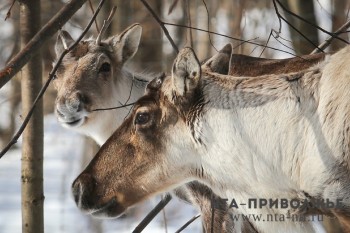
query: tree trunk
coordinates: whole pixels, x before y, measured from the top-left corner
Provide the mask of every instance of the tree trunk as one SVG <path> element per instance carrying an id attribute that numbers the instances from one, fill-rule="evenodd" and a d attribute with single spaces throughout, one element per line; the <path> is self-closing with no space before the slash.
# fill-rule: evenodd
<path id="1" fill-rule="evenodd" d="M 289 10 L 305 19 L 310 23 L 317 24 L 315 14 L 314 8 L 314 4 L 312 0 L 281 0 L 282 4 Z M 290 15 L 289 13 L 285 12 L 285 17 L 288 21 L 290 23 L 295 27 L 306 37 L 316 45 L 320 44 L 319 43 L 318 36 L 318 30 L 314 27 Z M 289 26 L 292 39 L 293 46 L 295 50 L 297 55 L 308 54 L 312 52 L 315 48 L 314 46 L 296 31 Z"/>
<path id="2" fill-rule="evenodd" d="M 134 8 L 139 14 L 143 14 L 144 18 L 141 23 L 143 30 L 142 37 L 139 48 L 139 52 L 136 54 L 134 60 L 133 58 L 134 63 L 143 64 L 142 67 L 147 67 L 149 72 L 159 72 L 163 70 L 162 51 L 163 45 L 162 35 L 162 31 L 159 25 L 155 20 L 144 7 L 142 4 L 135 4 Z M 163 1 L 159 0 L 147 0 L 147 2 L 152 8 L 159 17 L 162 18 Z"/>
<path id="3" fill-rule="evenodd" d="M 349 1 L 339 0 L 332 0 L 332 30 L 333 32 L 340 28 L 347 20 L 347 16 L 348 12 L 344 9 L 348 9 L 349 5 Z M 347 44 L 337 39 L 334 39 L 330 47 L 333 52 L 335 52 L 346 45 Z M 343 33 L 338 36 L 348 41 L 348 37 L 347 33 Z"/>
<path id="4" fill-rule="evenodd" d="M 227 16 L 229 19 L 229 35 L 238 38 L 242 39 L 241 20 L 242 22 L 243 15 L 243 11 L 245 7 L 245 1 L 241 0 L 234 0 L 231 4 L 231 2 L 226 3 L 224 6 L 226 10 Z M 241 45 L 233 49 L 233 52 L 237 54 L 242 54 L 244 50 L 243 51 L 244 44 Z"/>
<path id="5" fill-rule="evenodd" d="M 32 117 L 23 134 L 21 179 L 22 177 L 22 233 L 44 233 L 44 228 L 43 205 L 44 204 L 43 183 L 43 105 L 41 100 L 36 107 Z M 39 51 L 38 55 L 35 55 L 22 70 L 22 115 L 25 116 L 28 112 L 33 102 L 41 87 L 42 81 L 42 59 Z M 40 30 L 40 0 L 27 0 L 25 1 L 20 1 L 20 21 L 21 43 L 22 48 L 34 36 L 36 32 Z"/>

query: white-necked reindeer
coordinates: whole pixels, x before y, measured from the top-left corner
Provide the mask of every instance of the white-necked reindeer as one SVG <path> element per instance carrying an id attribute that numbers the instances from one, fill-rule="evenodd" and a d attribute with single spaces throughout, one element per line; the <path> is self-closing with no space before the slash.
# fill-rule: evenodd
<path id="1" fill-rule="evenodd" d="M 77 131 L 81 133 L 92 137 L 99 145 L 103 144 L 120 124 L 129 112 L 128 107 L 106 111 L 91 111 L 97 108 L 117 107 L 135 101 L 144 91 L 148 78 L 128 70 L 124 65 L 136 52 L 138 48 L 142 30 L 141 26 L 136 24 L 131 26 L 119 35 L 114 36 L 98 44 L 93 40 L 85 40 L 79 43 L 74 50 L 67 54 L 57 72 L 57 77 L 53 83 L 58 92 L 56 100 L 56 106 L 55 110 L 58 120 L 63 126 Z M 66 31 L 62 31 L 57 40 L 55 48 L 57 56 L 61 54 L 65 48 L 65 44 L 72 44 L 74 41 Z"/>
<path id="2" fill-rule="evenodd" d="M 350 59 L 350 46 L 328 58 L 320 64 L 306 70 L 289 74 L 269 75 L 254 78 L 248 77 L 236 77 L 218 74 L 201 67 L 192 49 L 188 48 L 181 50 L 173 65 L 171 76 L 163 76 L 155 79 L 148 85 L 146 94 L 135 103 L 132 113 L 105 143 L 88 166 L 73 183 L 73 193 L 78 207 L 92 214 L 116 216 L 122 213 L 129 207 L 151 196 L 175 188 L 195 179 L 209 186 L 220 196 L 241 203 L 246 203 L 251 199 L 272 200 L 293 199 L 324 200 L 337 205 L 316 206 L 318 211 L 336 216 L 342 222 L 345 229 L 349 231 L 350 199 L 350 71 L 347 64 Z M 259 232 L 313 232 L 309 221 L 301 222 L 285 219 L 283 222 L 252 222 Z M 288 208 L 269 208 L 265 206 L 257 208 L 240 205 L 237 211 L 244 214 L 276 214 L 287 215 L 287 211 L 297 211 L 288 204 Z M 239 225 L 235 229 L 240 232 Z"/>

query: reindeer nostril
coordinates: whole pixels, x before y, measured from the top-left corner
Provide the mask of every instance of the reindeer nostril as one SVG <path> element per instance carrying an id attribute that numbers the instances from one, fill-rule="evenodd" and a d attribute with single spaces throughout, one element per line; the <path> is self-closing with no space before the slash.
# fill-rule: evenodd
<path id="1" fill-rule="evenodd" d="M 96 183 L 94 179 L 91 175 L 85 173 L 83 174 L 82 174 L 73 182 L 72 187 L 72 193 L 75 201 L 78 207 L 83 209 L 87 209 L 89 208 L 88 204 L 93 192 Z"/>
<path id="2" fill-rule="evenodd" d="M 81 93 L 82 92 L 77 92 L 76 95 L 77 99 L 79 100 L 79 104 L 77 110 L 78 112 L 83 110 L 84 106 L 88 104 L 88 100 L 87 96 Z"/>
<path id="3" fill-rule="evenodd" d="M 56 112 L 59 117 L 64 117 L 65 115 L 60 111 L 58 107 L 56 107 Z"/>
<path id="4" fill-rule="evenodd" d="M 74 182 L 72 186 L 72 191 L 74 199 L 74 200 L 78 206 L 81 204 L 78 204 L 82 202 L 80 200 L 81 198 L 81 194 L 83 191 L 82 186 L 79 180 L 78 180 L 74 181 Z"/>

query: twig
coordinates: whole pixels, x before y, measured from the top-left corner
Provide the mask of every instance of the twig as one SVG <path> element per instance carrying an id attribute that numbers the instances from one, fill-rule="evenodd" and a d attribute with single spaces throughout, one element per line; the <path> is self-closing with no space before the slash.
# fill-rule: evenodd
<path id="1" fill-rule="evenodd" d="M 32 115 L 37 103 L 41 99 L 50 83 L 53 79 L 57 70 L 63 59 L 65 55 L 73 49 L 82 39 L 90 28 L 92 24 L 100 10 L 105 0 L 101 0 L 96 11 L 86 27 L 79 37 L 69 48 L 64 50 L 60 56 L 57 62 L 49 74 L 48 80 L 47 80 L 45 84 L 41 89 L 34 102 L 30 110 L 26 116 L 21 126 L 15 135 L 12 139 L 7 145 L 0 153 L 0 160 L 6 152 L 16 143 L 26 127 Z"/>
<path id="2" fill-rule="evenodd" d="M 179 1 L 180 0 L 174 0 L 172 4 L 170 6 L 168 10 L 168 15 L 170 15 L 177 5 Z"/>
<path id="3" fill-rule="evenodd" d="M 187 10 L 186 12 L 187 12 L 188 25 L 191 27 L 192 25 L 191 17 L 190 8 L 190 0 L 185 0 L 186 2 L 186 6 L 185 6 Z M 190 45 L 193 49 L 194 45 L 193 42 L 193 38 L 192 29 L 188 29 L 187 32 L 188 34 L 188 38 L 190 42 Z"/>
<path id="4" fill-rule="evenodd" d="M 274 0 L 272 1 L 275 9 L 275 11 L 278 17 L 279 18 L 281 19 L 286 23 L 293 29 L 297 32 L 306 40 L 316 48 L 319 48 L 317 49 L 321 50 L 319 47 L 299 30 L 281 15 L 279 11 L 277 6 L 276 1 L 279 3 L 279 1 L 278 0 Z M 281 5 L 281 4 L 279 5 L 283 8 Z"/>
<path id="5" fill-rule="evenodd" d="M 208 31 L 210 31 L 210 16 L 208 8 L 206 3 L 205 0 L 202 0 L 203 3 L 207 13 L 207 21 Z M 217 51 L 218 51 L 216 47 L 214 45 L 211 39 L 210 33 L 208 33 L 208 35 L 209 41 L 212 47 Z"/>
<path id="6" fill-rule="evenodd" d="M 166 25 L 178 27 L 193 29 L 199 31 L 205 32 L 220 36 L 234 40 L 242 42 L 259 46 L 282 52 L 295 56 L 298 56 L 294 54 L 287 51 L 286 51 L 276 48 L 269 46 L 268 46 L 254 42 L 248 40 L 244 40 L 242 39 L 236 38 L 222 34 L 216 32 L 210 31 L 204 29 L 196 28 L 198 27 L 193 27 L 185 25 L 175 24 L 173 23 L 163 22 L 165 26 Z"/>
<path id="7" fill-rule="evenodd" d="M 146 217 L 140 222 L 138 226 L 134 229 L 132 233 L 138 233 L 142 232 L 145 228 L 154 218 L 170 201 L 172 198 L 168 193 L 157 205 L 152 211 L 148 213 Z"/>
<path id="8" fill-rule="evenodd" d="M 91 0 L 87 1 L 89 2 L 90 9 L 91 9 L 93 15 L 95 13 L 94 10 Z M 100 32 L 100 31 L 97 20 L 95 18 L 95 26 L 98 33 Z"/>
<path id="9" fill-rule="evenodd" d="M 72 16 L 87 0 L 71 0 L 40 30 L 22 50 L 13 58 L 10 61 L 0 72 L 0 89 L 28 62 L 34 54 L 38 53 L 41 46 L 59 30 Z"/>
<path id="10" fill-rule="evenodd" d="M 173 48 L 176 52 L 177 53 L 179 53 L 179 50 L 175 43 L 171 37 L 168 31 L 165 26 L 164 22 L 161 20 L 160 19 L 154 11 L 145 0 L 140 0 L 143 4 L 146 7 L 153 17 L 158 23 L 162 29 L 165 35 L 171 44 Z"/>
<path id="11" fill-rule="evenodd" d="M 267 46 L 270 40 L 272 35 L 272 32 L 273 28 L 270 32 L 270 33 L 264 47 L 261 52 L 259 56 L 260 58 L 264 52 L 266 48 L 265 46 Z"/>
<path id="12" fill-rule="evenodd" d="M 131 103 L 129 104 L 123 105 L 116 107 L 102 108 L 94 109 L 91 111 L 99 111 L 112 110 L 126 107 L 134 105 L 136 103 Z"/>
<path id="13" fill-rule="evenodd" d="M 9 9 L 4 20 L 6 21 L 7 19 L 11 17 L 11 11 L 16 1 L 17 0 L 13 0 Z"/>
<path id="14" fill-rule="evenodd" d="M 103 25 L 97 37 L 96 42 L 97 45 L 100 45 L 102 37 L 102 36 L 105 32 L 109 26 L 112 21 L 112 20 L 117 8 L 118 7 L 114 6 L 113 7 L 107 19 L 108 20 L 104 20 Z"/>
<path id="15" fill-rule="evenodd" d="M 193 222 L 202 215 L 199 214 L 193 217 L 189 220 L 181 227 L 174 233 L 179 233 L 181 232 L 186 228 Z"/>
<path id="16" fill-rule="evenodd" d="M 332 36 L 333 36 L 337 39 L 347 44 L 350 44 L 347 41 L 340 37 L 339 37 L 333 33 L 330 32 L 320 27 L 319 26 L 312 23 L 298 15 L 293 12 L 292 12 L 285 7 L 279 0 L 273 0 L 276 1 L 280 5 L 283 10 L 291 15 L 308 24 L 329 35 Z"/>
<path id="17" fill-rule="evenodd" d="M 165 233 L 168 233 L 167 221 L 165 209 L 166 208 L 162 208 L 163 217 L 164 223 Z"/>
<path id="18" fill-rule="evenodd" d="M 350 20 L 349 20 L 333 33 L 331 34 L 334 35 L 338 35 L 344 32 L 344 30 L 345 30 L 350 27 Z M 334 38 L 334 36 L 329 36 L 320 46 L 319 44 L 319 48 L 321 48 L 323 50 L 327 48 L 330 44 L 331 42 Z M 317 48 L 310 53 L 313 54 L 320 52 L 320 50 L 318 50 Z"/>

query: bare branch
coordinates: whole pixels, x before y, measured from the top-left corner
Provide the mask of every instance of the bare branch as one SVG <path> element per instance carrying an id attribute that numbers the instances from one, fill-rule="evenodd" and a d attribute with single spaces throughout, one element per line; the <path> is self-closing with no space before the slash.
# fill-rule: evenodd
<path id="1" fill-rule="evenodd" d="M 11 17 L 11 11 L 16 1 L 17 0 L 13 0 L 9 9 L 4 20 L 6 21 L 7 19 Z"/>
<path id="2" fill-rule="evenodd" d="M 105 0 L 101 0 L 97 9 L 95 13 L 84 30 L 76 41 L 67 49 L 63 51 L 54 67 L 53 68 L 50 73 L 48 79 L 45 84 L 41 89 L 34 102 L 30 110 L 26 116 L 21 126 L 15 135 L 12 139 L 7 145 L 0 153 L 0 160 L 3 156 L 11 147 L 13 145 L 17 142 L 19 137 L 20 137 L 27 125 L 39 100 L 41 99 L 50 83 L 53 79 L 57 70 L 63 59 L 65 55 L 75 47 L 78 45 L 78 44 L 82 39 L 90 28 L 98 14 Z"/>
<path id="3" fill-rule="evenodd" d="M 96 42 L 97 45 L 100 45 L 102 37 L 102 36 L 106 31 L 112 21 L 112 20 L 117 8 L 118 7 L 114 6 L 113 7 L 107 19 L 108 20 L 104 20 L 103 25 L 97 37 Z"/>
<path id="4" fill-rule="evenodd" d="M 272 1 L 275 9 L 275 11 L 279 19 L 281 19 L 286 23 L 293 29 L 296 31 L 306 40 L 316 48 L 322 51 L 323 52 L 321 49 L 306 36 L 299 30 L 281 15 L 278 9 L 276 2 L 277 1 L 282 8 L 283 8 L 283 7 L 278 0 L 274 0 Z"/>
<path id="5" fill-rule="evenodd" d="M 186 228 L 193 222 L 202 215 L 199 214 L 193 217 L 189 220 L 181 227 L 174 233 L 179 233 L 181 232 Z"/>
<path id="6" fill-rule="evenodd" d="M 145 228 L 154 218 L 170 201 L 172 198 L 168 193 L 157 205 L 156 207 L 152 209 L 152 210 L 139 224 L 134 230 L 132 233 L 138 233 L 142 232 Z"/>
<path id="7" fill-rule="evenodd" d="M 136 103 L 130 103 L 128 104 L 127 104 L 116 107 L 102 108 L 94 109 L 91 111 L 99 111 L 112 110 L 126 107 L 134 105 Z"/>
<path id="8" fill-rule="evenodd" d="M 163 22 L 164 25 L 174 26 L 177 27 L 193 29 L 199 31 L 205 32 L 220 36 L 234 40 L 241 42 L 247 43 L 263 47 L 289 54 L 295 56 L 299 57 L 298 56 L 292 53 L 276 48 L 257 43 L 249 40 L 245 40 L 237 38 L 236 38 L 215 32 L 202 29 L 185 25 L 176 24 L 172 23 Z"/>
<path id="9" fill-rule="evenodd" d="M 191 18 L 190 7 L 190 0 L 185 0 L 186 4 L 186 9 L 188 22 L 188 26 L 192 26 Z M 193 30 L 189 29 L 187 31 L 188 40 L 190 41 L 190 45 L 193 49 L 194 46 L 193 41 L 193 36 L 192 31 Z"/>
<path id="10" fill-rule="evenodd" d="M 265 50 L 267 45 L 268 45 L 268 44 L 270 40 L 272 35 L 272 30 L 274 29 L 272 29 L 269 34 L 268 38 L 263 49 L 262 50 L 259 56 L 260 57 L 261 57 Z"/>
<path id="11" fill-rule="evenodd" d="M 326 49 L 331 43 L 331 42 L 334 38 L 333 34 L 334 35 L 339 35 L 343 33 L 344 33 L 344 31 L 350 27 L 350 20 L 348 21 L 337 30 L 330 36 L 318 47 L 322 49 L 322 50 Z M 320 49 L 319 51 L 317 47 L 316 49 L 311 52 L 311 54 L 314 54 L 320 52 Z"/>
<path id="12" fill-rule="evenodd" d="M 167 221 L 165 209 L 164 207 L 162 210 L 163 215 L 164 225 L 165 233 L 168 233 Z"/>
<path id="13" fill-rule="evenodd" d="M 347 41 L 340 37 L 339 37 L 333 33 L 330 32 L 320 27 L 319 26 L 312 23 L 298 15 L 293 12 L 290 11 L 278 0 L 273 0 L 273 1 L 275 5 L 275 1 L 280 5 L 283 10 L 291 15 L 308 24 L 312 26 L 329 35 L 334 37 L 339 40 L 347 44 L 350 44 Z M 282 19 L 284 20 L 283 16 Z M 300 33 L 299 30 L 298 32 Z"/>
<path id="14" fill-rule="evenodd" d="M 41 46 L 63 26 L 72 16 L 87 0 L 71 0 L 40 30 L 22 50 L 13 58 L 10 61 L 0 72 L 0 89 L 28 62 L 31 57 L 39 51 Z"/>
<path id="15" fill-rule="evenodd" d="M 168 10 L 168 15 L 170 15 L 177 5 L 179 1 L 180 0 L 174 0 L 172 4 L 170 6 Z"/>
<path id="16" fill-rule="evenodd" d="M 154 11 L 145 0 L 140 0 L 143 4 L 148 10 L 154 18 L 158 23 L 162 29 L 165 35 L 171 44 L 173 48 L 178 54 L 179 50 L 175 43 L 171 37 L 168 31 L 165 26 L 164 22 L 161 20 L 160 19 Z"/>
<path id="17" fill-rule="evenodd" d="M 202 0 L 203 3 L 207 13 L 207 21 L 208 31 L 210 31 L 210 16 L 208 8 L 206 3 L 205 0 Z M 208 33 L 208 35 L 209 41 L 212 47 L 217 51 L 218 51 L 214 45 L 211 39 L 210 33 Z"/>
<path id="18" fill-rule="evenodd" d="M 91 0 L 88 1 L 88 2 L 91 10 L 93 15 L 95 13 L 94 10 Z M 100 32 L 100 30 L 98 26 L 97 20 L 95 18 L 95 26 L 98 33 Z"/>

